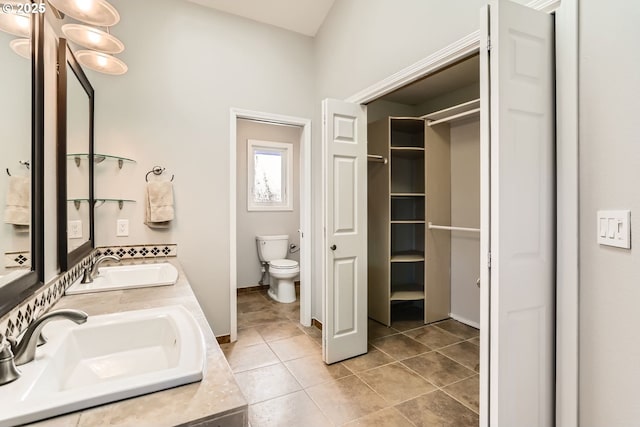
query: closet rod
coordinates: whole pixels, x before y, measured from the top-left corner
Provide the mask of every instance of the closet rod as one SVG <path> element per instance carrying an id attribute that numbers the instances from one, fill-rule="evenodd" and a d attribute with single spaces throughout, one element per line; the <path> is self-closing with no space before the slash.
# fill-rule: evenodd
<path id="1" fill-rule="evenodd" d="M 428 229 L 435 229 L 444 230 L 457 231 L 480 232 L 480 229 L 476 228 L 461 227 L 447 226 L 433 225 L 432 222 L 428 222 Z"/>
<path id="2" fill-rule="evenodd" d="M 427 125 L 429 126 L 433 126 L 442 123 L 465 117 L 468 116 L 473 115 L 480 112 L 480 108 L 476 108 L 471 110 L 456 114 L 455 114 L 451 116 L 436 120 L 430 120 L 432 121 L 427 120 Z"/>
<path id="3" fill-rule="evenodd" d="M 388 159 L 380 155 L 374 155 L 368 154 L 367 157 L 368 161 L 377 162 L 384 163 L 382 164 L 386 164 L 388 163 Z"/>

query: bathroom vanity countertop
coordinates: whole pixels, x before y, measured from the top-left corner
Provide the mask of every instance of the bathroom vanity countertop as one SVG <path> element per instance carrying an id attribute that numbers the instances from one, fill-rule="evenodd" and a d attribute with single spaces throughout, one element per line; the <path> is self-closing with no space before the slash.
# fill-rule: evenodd
<path id="1" fill-rule="evenodd" d="M 207 351 L 207 364 L 204 378 L 199 382 L 103 405 L 29 424 L 30 426 L 47 427 L 151 426 L 155 427 L 166 426 L 217 426 L 219 417 L 229 416 L 233 419 L 219 425 L 235 425 L 238 421 L 247 419 L 247 403 L 236 382 L 231 370 L 197 301 L 178 261 L 174 258 L 165 259 L 178 268 L 179 278 L 175 285 L 65 296 L 51 309 L 72 308 L 82 310 L 90 315 L 96 315 L 174 305 L 183 305 L 192 313 L 199 323 L 206 341 Z M 139 264 L 144 262 L 134 260 L 122 264 Z"/>

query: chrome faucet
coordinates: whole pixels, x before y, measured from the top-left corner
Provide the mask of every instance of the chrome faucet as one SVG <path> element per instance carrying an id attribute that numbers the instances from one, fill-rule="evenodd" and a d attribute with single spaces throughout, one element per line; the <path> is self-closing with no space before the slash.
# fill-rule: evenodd
<path id="1" fill-rule="evenodd" d="M 114 255 L 104 255 L 97 258 L 92 265 L 85 267 L 81 283 L 85 284 L 88 283 L 92 283 L 95 278 L 99 273 L 98 267 L 105 261 L 110 260 L 117 262 L 120 262 L 121 260 L 118 256 Z"/>
<path id="2" fill-rule="evenodd" d="M 19 366 L 32 361 L 35 356 L 35 352 L 42 329 L 49 321 L 61 318 L 70 320 L 78 324 L 84 324 L 89 316 L 83 311 L 68 309 L 62 309 L 47 313 L 30 324 L 27 328 L 19 342 L 11 340 L 11 350 L 14 356 L 15 365 Z"/>

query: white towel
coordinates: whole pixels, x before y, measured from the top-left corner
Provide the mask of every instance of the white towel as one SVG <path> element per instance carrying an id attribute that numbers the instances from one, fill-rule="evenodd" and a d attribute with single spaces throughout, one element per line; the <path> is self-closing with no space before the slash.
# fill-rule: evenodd
<path id="1" fill-rule="evenodd" d="M 30 182 L 29 177 L 23 176 L 8 176 L 8 185 L 6 197 L 6 206 L 4 214 L 4 223 L 11 224 L 18 226 L 28 226 L 30 223 Z"/>
<path id="2" fill-rule="evenodd" d="M 147 183 L 146 189 L 146 203 L 145 222 L 149 227 L 158 228 L 168 228 L 170 221 L 174 219 L 174 209 L 173 186 L 171 181 L 154 181 Z"/>

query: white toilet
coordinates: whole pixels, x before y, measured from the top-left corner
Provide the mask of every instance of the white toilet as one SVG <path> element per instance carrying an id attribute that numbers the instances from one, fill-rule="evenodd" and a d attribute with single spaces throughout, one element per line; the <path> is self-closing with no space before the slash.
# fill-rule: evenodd
<path id="1" fill-rule="evenodd" d="M 256 236 L 258 255 L 261 262 L 269 264 L 270 286 L 268 293 L 270 297 L 276 301 L 283 303 L 291 303 L 296 301 L 296 295 L 294 281 L 300 271 L 298 261 L 286 259 L 289 246 L 288 235 L 264 235 L 262 236 Z"/>

